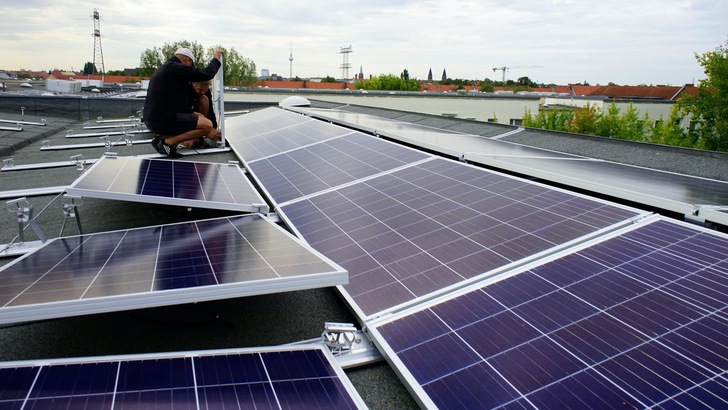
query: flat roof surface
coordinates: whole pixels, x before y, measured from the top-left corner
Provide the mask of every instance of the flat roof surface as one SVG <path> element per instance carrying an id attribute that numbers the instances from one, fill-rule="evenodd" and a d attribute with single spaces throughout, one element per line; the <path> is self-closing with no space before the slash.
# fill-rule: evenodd
<path id="1" fill-rule="evenodd" d="M 316 338 L 321 334 L 324 322 L 356 322 L 356 318 L 333 289 L 325 288 L 175 306 L 82 316 L 71 318 L 8 325 L 0 329 L 0 360 L 10 360 L 73 357 L 150 352 L 163 352 L 250 346 L 269 346 Z M 107 199 L 87 198 L 79 210 L 85 232 L 99 232 L 230 215 L 230 211 L 194 208 L 189 209 L 166 205 L 116 201 Z M 380 363 L 346 371 L 363 400 L 371 408 L 416 408 L 417 404 L 387 363 Z M 69 185 L 79 174 L 74 165 L 52 169 L 0 173 L 1 190 Z M 70 129 L 80 129 L 82 124 L 60 122 L 56 125 L 61 131 L 51 136 L 40 136 L 41 130 L 23 135 L 34 144 L 21 149 L 15 144 L 13 157 L 16 164 L 68 160 L 76 151 L 40 151 L 41 140 L 48 138 L 54 144 L 67 144 L 63 135 Z M 60 231 L 73 232 L 74 222 L 65 220 L 61 208 L 62 197 L 57 195 L 29 197 L 40 226 L 52 237 Z M 484 134 L 502 134 L 515 128 L 443 119 L 443 129 L 475 129 L 481 127 Z M 0 218 L 0 243 L 8 243 L 17 233 L 17 221 L 14 214 L 8 213 L 5 218 Z M 148 144 L 114 147 L 121 154 L 145 155 L 155 152 Z M 205 155 L 204 161 L 224 163 L 236 159 L 230 152 Z M 104 153 L 104 148 L 83 149 L 84 158 L 98 158 Z M 418 114 L 390 112 L 388 116 L 418 117 Z M 435 123 L 441 120 L 431 116 L 422 116 L 422 122 Z M 33 232 L 28 228 L 26 236 L 33 237 Z M 184 161 L 196 159 L 184 157 Z"/>

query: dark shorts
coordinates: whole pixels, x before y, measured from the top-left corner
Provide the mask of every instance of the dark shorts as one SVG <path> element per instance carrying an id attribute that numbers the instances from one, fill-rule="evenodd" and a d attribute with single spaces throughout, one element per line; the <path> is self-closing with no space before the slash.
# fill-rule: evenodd
<path id="1" fill-rule="evenodd" d="M 150 131 L 160 135 L 169 136 L 178 135 L 197 128 L 198 115 L 191 113 L 177 113 L 174 120 L 156 121 L 145 120 L 145 122 Z"/>

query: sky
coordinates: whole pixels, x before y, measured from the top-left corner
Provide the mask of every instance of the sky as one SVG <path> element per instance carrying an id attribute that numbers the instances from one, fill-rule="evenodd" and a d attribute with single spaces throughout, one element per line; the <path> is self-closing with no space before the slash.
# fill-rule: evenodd
<path id="1" fill-rule="evenodd" d="M 362 70 L 366 78 L 386 74 L 400 75 L 405 68 L 412 78 L 426 79 L 430 70 L 437 81 L 445 70 L 449 78 L 480 80 L 487 78 L 501 81 L 503 72 L 493 67 L 509 67 L 505 78 L 515 80 L 523 76 L 539 83 L 563 85 L 573 83 L 635 85 L 682 85 L 706 78 L 695 56 L 728 44 L 728 0 L 462 0 L 363 0 L 355 2 L 341 0 L 291 1 L 269 0 L 219 0 L 208 2 L 181 0 L 100 0 L 88 3 L 66 0 L 26 0 L 0 5 L 0 70 L 82 70 L 85 63 L 94 60 L 94 8 L 99 12 L 102 50 L 106 71 L 138 67 L 142 51 L 184 40 L 194 41 L 206 48 L 221 45 L 254 62 L 260 75 L 261 69 L 283 76 L 342 78 L 344 58 L 348 56 L 349 78 Z M 343 47 L 351 47 L 352 53 L 341 54 Z M 292 70 L 288 59 L 293 54 Z"/>

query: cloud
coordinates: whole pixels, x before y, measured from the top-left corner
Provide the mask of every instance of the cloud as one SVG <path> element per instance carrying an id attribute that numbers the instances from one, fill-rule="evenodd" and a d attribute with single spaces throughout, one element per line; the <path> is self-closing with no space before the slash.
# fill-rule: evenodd
<path id="1" fill-rule="evenodd" d="M 293 50 L 293 76 L 342 76 L 340 47 L 352 46 L 350 74 L 358 73 L 361 66 L 366 75 L 399 74 L 404 68 L 421 80 L 431 68 L 438 77 L 444 68 L 451 78 L 500 79 L 501 72 L 493 72 L 491 67 L 537 65 L 543 68 L 508 71 L 508 79 L 526 76 L 539 82 L 565 84 L 571 82 L 634 84 L 682 84 L 704 77 L 694 56 L 726 43 L 727 31 L 728 4 L 719 0 L 657 0 L 589 2 L 571 0 L 457 1 L 388 1 L 378 0 L 356 3 L 339 0 L 284 2 L 279 0 L 240 2 L 221 0 L 207 4 L 189 0 L 148 2 L 115 0 L 96 5 L 101 16 L 101 38 L 106 70 L 136 67 L 143 50 L 182 40 L 195 41 L 207 47 L 217 44 L 236 49 L 242 56 L 252 59 L 258 68 L 286 76 L 290 73 L 289 56 Z M 79 69 L 93 58 L 93 8 L 82 9 L 77 2 L 32 0 L 0 7 L 3 23 L 0 29 L 0 48 L 3 52 L 0 69 Z"/>

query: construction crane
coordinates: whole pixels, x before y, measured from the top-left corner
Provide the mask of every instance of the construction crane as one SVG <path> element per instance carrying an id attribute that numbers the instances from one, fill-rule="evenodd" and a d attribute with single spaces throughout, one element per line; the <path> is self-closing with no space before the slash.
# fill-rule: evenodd
<path id="1" fill-rule="evenodd" d="M 543 66 L 532 65 L 529 65 L 525 66 L 510 66 L 496 67 L 492 68 L 493 72 L 500 70 L 502 71 L 502 81 L 503 85 L 505 85 L 506 77 L 506 73 L 508 70 L 515 69 L 536 68 L 543 68 Z"/>

